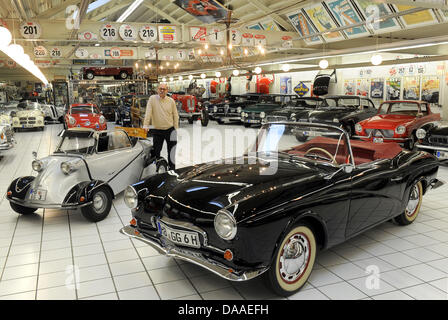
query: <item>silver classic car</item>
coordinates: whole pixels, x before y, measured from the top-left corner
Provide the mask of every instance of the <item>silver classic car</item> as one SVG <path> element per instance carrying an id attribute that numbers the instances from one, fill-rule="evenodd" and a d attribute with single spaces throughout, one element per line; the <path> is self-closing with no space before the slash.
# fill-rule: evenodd
<path id="1" fill-rule="evenodd" d="M 38 160 L 34 152 L 35 159 L 32 163 L 33 170 L 37 172 L 37 176 L 27 176 L 18 178 L 12 181 L 7 192 L 7 197 L 13 210 L 21 214 L 32 214 L 39 208 L 75 209 L 80 208 L 83 216 L 90 221 L 95 222 L 105 219 L 109 213 L 113 198 L 128 186 L 154 174 L 166 171 L 167 165 L 166 161 L 162 158 L 157 159 L 152 156 L 152 143 L 146 139 L 139 139 L 131 137 L 123 130 L 108 131 L 99 131 L 83 128 L 73 128 L 61 132 L 62 139 L 54 154 Z"/>

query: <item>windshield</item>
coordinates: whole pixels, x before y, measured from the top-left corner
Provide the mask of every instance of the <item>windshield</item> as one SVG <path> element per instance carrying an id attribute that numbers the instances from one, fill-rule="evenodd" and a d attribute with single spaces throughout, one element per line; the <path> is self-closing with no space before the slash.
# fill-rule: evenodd
<path id="1" fill-rule="evenodd" d="M 360 105 L 359 100 L 360 99 L 354 98 L 328 98 L 323 101 L 325 101 L 325 105 L 329 107 L 337 108 L 352 107 L 356 106 L 356 107 Z"/>
<path id="2" fill-rule="evenodd" d="M 75 107 L 71 107 L 71 114 L 89 113 L 97 113 L 96 109 L 92 106 L 73 106 Z"/>
<path id="3" fill-rule="evenodd" d="M 320 103 L 320 101 L 318 100 L 298 99 L 292 101 L 287 104 L 287 108 L 291 109 L 302 108 L 316 108 Z"/>
<path id="4" fill-rule="evenodd" d="M 324 125 L 312 124 L 303 125 L 295 124 L 272 123 L 263 126 L 258 135 L 257 141 L 250 151 L 265 154 L 275 153 L 273 154 L 285 155 L 292 159 L 296 158 L 311 161 L 315 161 L 337 166 L 350 162 L 350 152 L 347 146 L 345 135 L 343 131 L 338 128 Z"/>
<path id="5" fill-rule="evenodd" d="M 95 148 L 95 142 L 96 140 L 92 137 L 85 136 L 66 135 L 62 140 L 59 146 L 55 152 L 70 153 L 74 153 L 87 154 L 92 152 Z"/>
<path id="6" fill-rule="evenodd" d="M 416 116 L 420 111 L 418 103 L 398 102 L 400 103 L 386 103 L 382 104 L 380 109 L 379 112 L 381 114 L 392 114 L 411 115 Z"/>

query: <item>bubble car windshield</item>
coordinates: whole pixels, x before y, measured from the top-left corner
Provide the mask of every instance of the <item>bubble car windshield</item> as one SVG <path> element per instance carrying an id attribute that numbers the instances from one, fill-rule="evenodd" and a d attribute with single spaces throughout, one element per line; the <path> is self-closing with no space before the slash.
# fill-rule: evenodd
<path id="1" fill-rule="evenodd" d="M 93 137 L 91 132 L 73 132 L 65 131 L 62 139 L 58 147 L 54 153 L 71 153 L 84 154 L 88 154 L 92 153 L 95 149 L 96 143 L 96 139 Z"/>
<path id="2" fill-rule="evenodd" d="M 84 113 L 91 114 L 98 113 L 96 108 L 92 105 L 88 105 L 84 106 L 75 106 L 71 107 L 71 114 L 79 114 Z"/>
<path id="3" fill-rule="evenodd" d="M 258 135 L 256 142 L 252 148 L 251 152 L 255 152 L 258 154 L 272 154 L 287 155 L 291 159 L 297 158 L 329 164 L 335 166 L 350 163 L 352 158 L 350 149 L 348 145 L 344 131 L 336 127 L 318 124 L 309 124 L 271 123 L 263 126 Z"/>

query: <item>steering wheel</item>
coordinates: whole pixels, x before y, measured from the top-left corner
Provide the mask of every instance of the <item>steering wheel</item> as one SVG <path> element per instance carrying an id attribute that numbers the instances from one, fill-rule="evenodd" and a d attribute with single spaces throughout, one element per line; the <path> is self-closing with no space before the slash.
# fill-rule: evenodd
<path id="1" fill-rule="evenodd" d="M 316 150 L 314 151 L 319 151 L 329 156 L 332 163 L 336 165 L 337 165 L 337 163 L 335 157 L 328 152 L 327 150 L 317 147 L 313 147 L 306 151 L 304 155 L 305 156 L 311 152 L 311 151 Z"/>

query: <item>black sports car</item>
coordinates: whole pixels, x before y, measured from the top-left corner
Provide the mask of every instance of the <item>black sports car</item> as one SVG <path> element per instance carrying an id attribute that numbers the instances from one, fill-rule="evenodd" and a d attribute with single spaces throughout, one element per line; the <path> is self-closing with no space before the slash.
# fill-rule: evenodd
<path id="1" fill-rule="evenodd" d="M 163 173 L 128 187 L 124 193 L 124 201 L 132 210 L 133 220 L 120 232 L 143 241 L 165 255 L 185 260 L 198 265 L 226 279 L 237 281 L 249 280 L 263 274 L 272 288 L 280 295 L 289 295 L 302 288 L 311 274 L 318 250 L 332 247 L 381 223 L 394 219 L 398 224 L 405 225 L 412 223 L 418 215 L 423 195 L 432 188 L 436 188 L 443 184 L 437 178 L 439 164 L 433 156 L 425 152 L 404 151 L 397 145 L 380 145 L 369 142 L 349 140 L 348 134 L 342 128 L 322 124 L 290 123 L 263 124 L 252 149 L 242 156 L 224 160 L 221 164 L 206 163 Z M 294 136 L 296 130 L 307 130 L 312 139 L 305 143 L 298 143 Z"/>
<path id="2" fill-rule="evenodd" d="M 103 97 L 102 101 L 101 102 L 100 109 L 107 120 L 108 121 L 116 121 L 116 112 L 118 108 L 118 104 L 116 100 L 112 97 Z"/>
<path id="3" fill-rule="evenodd" d="M 417 148 L 428 152 L 436 156 L 440 160 L 441 164 L 448 165 L 448 126 L 440 126 L 435 123 L 430 123 L 417 130 L 416 134 L 419 142 L 416 146 Z"/>
<path id="4" fill-rule="evenodd" d="M 324 123 L 343 127 L 349 134 L 351 137 L 355 132 L 355 124 L 358 122 L 374 116 L 378 113 L 373 102 L 369 98 L 357 96 L 327 96 L 317 110 L 311 111 L 307 114 L 302 114 L 304 118 L 296 117 L 297 121 L 301 122 Z"/>
<path id="5" fill-rule="evenodd" d="M 210 118 L 217 121 L 219 124 L 230 123 L 241 123 L 241 112 L 243 112 L 247 106 L 254 105 L 260 100 L 261 94 L 245 94 L 243 95 L 232 95 L 227 98 L 222 102 L 214 104 L 206 103 Z"/>
<path id="6" fill-rule="evenodd" d="M 266 117 L 263 122 L 286 121 L 296 121 L 297 118 L 302 118 L 307 117 L 308 113 L 315 110 L 319 107 L 323 100 L 322 98 L 314 97 L 303 97 L 294 99 L 289 102 L 282 108 L 273 111 L 269 113 L 266 113 Z"/>

